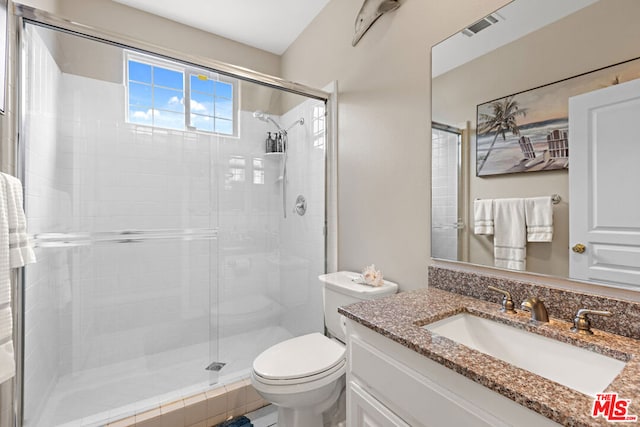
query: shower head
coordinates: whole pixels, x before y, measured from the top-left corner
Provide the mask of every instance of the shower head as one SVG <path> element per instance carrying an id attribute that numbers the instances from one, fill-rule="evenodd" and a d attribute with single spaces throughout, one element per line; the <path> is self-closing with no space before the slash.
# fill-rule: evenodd
<path id="1" fill-rule="evenodd" d="M 265 122 L 267 121 L 266 116 L 264 112 L 260 110 L 258 110 L 253 113 L 253 117 Z"/>
<path id="2" fill-rule="evenodd" d="M 284 131 L 283 130 L 278 123 L 271 118 L 271 117 L 260 110 L 257 110 L 253 112 L 253 117 L 264 122 L 270 122 L 274 124 L 276 126 L 279 131 Z"/>
<path id="3" fill-rule="evenodd" d="M 264 122 L 270 122 L 274 124 L 280 132 L 286 133 L 292 128 L 297 125 L 304 125 L 304 118 L 301 118 L 295 121 L 292 125 L 285 129 L 284 129 L 274 120 L 267 114 L 260 110 L 253 111 L 253 117 Z"/>

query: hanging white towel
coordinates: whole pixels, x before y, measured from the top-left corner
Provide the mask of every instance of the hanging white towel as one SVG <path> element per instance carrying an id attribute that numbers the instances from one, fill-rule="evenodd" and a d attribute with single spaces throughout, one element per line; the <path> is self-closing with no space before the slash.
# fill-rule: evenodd
<path id="1" fill-rule="evenodd" d="M 551 242 L 553 237 L 553 214 L 552 199 L 549 195 L 544 197 L 525 198 L 525 214 L 527 229 L 527 242 Z"/>
<path id="2" fill-rule="evenodd" d="M 12 332 L 13 326 L 10 302 L 4 304 L 0 310 L 0 384 L 6 381 L 15 375 L 15 363 L 12 339 Z"/>
<path id="3" fill-rule="evenodd" d="M 477 235 L 494 235 L 494 224 L 493 199 L 476 199 L 474 202 L 474 233 Z"/>
<path id="4" fill-rule="evenodd" d="M 10 268 L 20 267 L 28 263 L 35 262 L 35 256 L 27 238 L 26 221 L 22 205 L 22 186 L 19 180 L 8 175 L 0 173 L 0 384 L 15 375 L 15 363 L 12 336 L 13 328 L 11 306 L 11 281 Z"/>
<path id="5" fill-rule="evenodd" d="M 525 213 L 524 199 L 518 198 L 516 199 L 498 199 L 494 200 L 494 221 L 495 225 L 494 246 L 494 265 L 497 267 L 523 271 L 526 269 L 526 236 Z"/>
<path id="6" fill-rule="evenodd" d="M 10 175 L 3 174 L 3 178 L 7 181 L 7 201 L 9 232 L 10 256 L 10 268 L 22 267 L 27 264 L 35 262 L 35 255 L 27 237 L 27 229 L 26 218 L 23 209 L 23 189 L 20 180 Z"/>
<path id="7" fill-rule="evenodd" d="M 8 219 L 8 200 L 7 181 L 0 175 L 0 285 L 0 384 L 15 375 L 15 364 L 13 352 L 12 337 L 11 291 L 10 272 L 9 226 Z"/>

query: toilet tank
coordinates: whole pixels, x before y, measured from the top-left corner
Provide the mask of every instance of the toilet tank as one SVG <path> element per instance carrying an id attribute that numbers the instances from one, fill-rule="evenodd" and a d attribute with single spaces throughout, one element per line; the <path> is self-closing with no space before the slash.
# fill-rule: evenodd
<path id="1" fill-rule="evenodd" d="M 323 301 L 324 307 L 325 325 L 330 335 L 337 338 L 344 343 L 346 338 L 341 318 L 343 317 L 337 311 L 338 307 L 362 301 L 376 299 L 396 293 L 398 289 L 398 284 L 385 280 L 383 285 L 378 287 L 374 287 L 357 283 L 362 278 L 361 274 L 347 271 L 341 271 L 339 272 L 320 275 L 319 278 L 323 285 Z"/>

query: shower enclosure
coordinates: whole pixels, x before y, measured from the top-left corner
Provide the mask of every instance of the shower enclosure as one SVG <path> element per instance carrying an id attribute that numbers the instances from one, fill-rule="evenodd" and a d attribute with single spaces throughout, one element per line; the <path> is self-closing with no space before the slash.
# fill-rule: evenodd
<path id="1" fill-rule="evenodd" d="M 459 205 L 460 191 L 461 131 L 448 126 L 432 122 L 432 226 L 431 239 L 432 257 L 446 259 L 459 259 L 460 243 L 460 233 L 464 227 Z"/>
<path id="2" fill-rule="evenodd" d="M 177 59 L 76 32 L 72 25 L 45 14 L 31 17 L 21 13 L 21 119 L 20 160 L 25 189 L 25 208 L 38 260 L 23 273 L 22 420 L 23 426 L 98 425 L 247 376 L 254 357 L 273 343 L 301 334 L 323 330 L 322 298 L 317 276 L 325 271 L 325 99 L 319 91 L 279 86 L 270 81 L 263 85 L 259 75 L 249 77 L 194 61 Z M 267 136 L 294 123 L 287 131 L 286 151 L 268 153 Z M 295 208 L 298 195 L 306 201 L 306 212 Z M 258 110 L 267 112 L 269 121 L 253 115 Z"/>

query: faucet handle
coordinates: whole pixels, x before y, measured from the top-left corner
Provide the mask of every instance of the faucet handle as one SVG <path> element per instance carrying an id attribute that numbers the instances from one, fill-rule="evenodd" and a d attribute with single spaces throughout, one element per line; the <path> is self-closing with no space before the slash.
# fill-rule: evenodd
<path id="1" fill-rule="evenodd" d="M 514 308 L 514 304 L 510 292 L 493 286 L 488 286 L 488 289 L 499 293 L 503 294 L 502 305 L 500 312 L 516 313 L 516 310 Z"/>
<path id="2" fill-rule="evenodd" d="M 610 317 L 613 314 L 609 311 L 603 311 L 593 310 L 584 308 L 578 310 L 573 321 L 573 325 L 574 325 L 571 329 L 572 332 L 576 332 L 580 334 L 587 335 L 593 335 L 593 332 L 591 330 L 591 324 L 590 319 L 586 316 L 590 314 Z"/>

